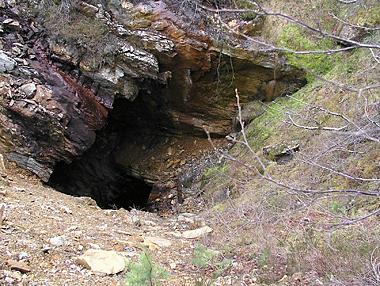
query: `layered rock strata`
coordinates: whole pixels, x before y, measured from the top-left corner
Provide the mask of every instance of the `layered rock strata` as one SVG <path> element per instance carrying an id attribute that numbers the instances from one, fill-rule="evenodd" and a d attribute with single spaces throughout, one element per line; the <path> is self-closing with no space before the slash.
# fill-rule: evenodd
<path id="1" fill-rule="evenodd" d="M 48 182 L 54 169 L 66 175 L 55 174 L 56 181 L 69 193 L 93 196 L 106 205 L 110 205 L 125 192 L 134 192 L 130 189 L 149 189 L 152 184 L 175 186 L 175 169 L 186 162 L 186 155 L 195 157 L 204 146 L 204 129 L 208 130 L 212 136 L 222 138 L 233 131 L 233 119 L 236 113 L 235 88 L 239 90 L 242 104 L 254 101 L 271 100 L 279 96 L 293 92 L 304 83 L 302 72 L 287 65 L 279 54 L 259 52 L 248 40 L 234 37 L 227 31 L 212 29 L 216 21 L 214 15 L 196 14 L 190 7 L 182 8 L 173 1 L 159 1 L 134 4 L 122 0 L 120 5 L 94 5 L 92 1 L 82 1 L 73 8 L 77 18 L 62 22 L 59 30 L 49 30 L 48 20 L 38 22 L 18 8 L 7 4 L 0 10 L 1 33 L 0 70 L 1 83 L 0 90 L 1 100 L 0 125 L 1 151 L 9 159 Z M 67 37 L 73 28 L 87 30 L 89 24 L 104 31 L 99 39 L 91 39 L 92 48 L 98 40 L 97 54 L 86 46 L 86 35 L 81 38 Z M 170 151 L 176 143 L 181 149 Z M 148 184 L 141 187 L 136 179 Z M 191 17 L 195 22 L 189 23 Z"/>

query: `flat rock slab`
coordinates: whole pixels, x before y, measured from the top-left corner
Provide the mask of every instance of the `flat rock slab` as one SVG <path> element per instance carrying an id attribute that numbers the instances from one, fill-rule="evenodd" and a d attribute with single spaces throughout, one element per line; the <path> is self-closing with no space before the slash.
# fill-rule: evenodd
<path id="1" fill-rule="evenodd" d="M 58 247 L 65 246 L 63 245 L 67 244 L 66 240 L 64 236 L 58 236 L 50 238 L 49 243 L 53 246 Z"/>
<path id="2" fill-rule="evenodd" d="M 26 273 L 31 272 L 31 267 L 29 266 L 25 263 L 21 261 L 18 261 L 11 259 L 7 261 L 7 263 L 11 270 L 15 270 L 20 272 L 22 273 Z"/>
<path id="3" fill-rule="evenodd" d="M 207 234 L 212 232 L 213 230 L 211 227 L 207 226 L 203 226 L 203 227 L 192 230 L 185 231 L 182 233 L 182 237 L 190 239 L 193 239 L 201 237 Z"/>
<path id="4" fill-rule="evenodd" d="M 172 242 L 169 240 L 164 238 L 158 237 L 144 237 L 144 241 L 143 244 L 152 250 L 162 248 L 172 247 Z"/>
<path id="5" fill-rule="evenodd" d="M 2 225 L 5 220 L 5 205 L 3 204 L 1 205 L 0 206 L 0 226 Z"/>
<path id="6" fill-rule="evenodd" d="M 108 251 L 96 249 L 90 249 L 86 251 L 85 250 L 84 254 L 76 258 L 76 262 L 86 268 L 92 271 L 102 273 L 109 275 L 116 274 L 124 270 L 126 266 L 125 258 L 114 251 Z"/>

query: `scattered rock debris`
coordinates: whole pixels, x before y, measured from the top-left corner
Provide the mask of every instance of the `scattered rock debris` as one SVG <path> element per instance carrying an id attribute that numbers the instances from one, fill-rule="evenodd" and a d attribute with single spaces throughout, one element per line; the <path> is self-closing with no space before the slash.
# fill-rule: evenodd
<path id="1" fill-rule="evenodd" d="M 124 285 L 124 276 L 127 271 L 128 261 L 136 261 L 142 252 L 148 249 L 156 261 L 171 274 L 163 284 L 176 286 L 193 285 L 197 277 L 191 266 L 195 244 L 199 242 L 205 233 L 210 235 L 210 228 L 194 229 L 195 222 L 205 222 L 195 213 L 186 212 L 164 217 L 157 213 L 152 213 L 134 209 L 129 211 L 123 209 L 115 210 L 103 210 L 96 206 L 91 199 L 78 198 L 63 194 L 41 184 L 36 178 L 14 173 L 10 167 L 9 186 L 4 185 L 2 189 L 7 191 L 7 196 L 2 197 L 3 203 L 0 208 L 4 214 L 6 209 L 7 218 L 0 227 L 0 266 L 0 285 L 17 285 L 21 283 L 28 285 L 38 285 L 45 282 L 51 285 Z M 180 236 L 172 235 L 179 232 Z M 181 233 L 188 233 L 184 237 Z"/>

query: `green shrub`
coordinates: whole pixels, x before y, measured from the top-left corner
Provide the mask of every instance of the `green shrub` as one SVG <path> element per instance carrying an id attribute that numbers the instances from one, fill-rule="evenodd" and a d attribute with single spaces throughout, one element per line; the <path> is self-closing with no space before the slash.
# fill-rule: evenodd
<path id="1" fill-rule="evenodd" d="M 332 212 L 336 214 L 343 214 L 343 215 L 347 213 L 346 207 L 345 204 L 336 200 L 333 200 L 331 203 L 331 207 L 330 207 Z"/>
<path id="2" fill-rule="evenodd" d="M 212 270 L 212 275 L 211 279 L 203 275 L 200 280 L 195 284 L 200 286 L 209 285 L 213 285 L 213 281 L 222 275 L 224 271 L 232 266 L 232 261 L 229 259 L 221 259 L 219 253 L 211 249 L 210 249 L 203 245 L 197 245 L 194 250 L 193 258 L 191 263 L 196 266 L 200 269 L 204 269 L 211 268 Z"/>
<path id="3" fill-rule="evenodd" d="M 146 249 L 140 256 L 138 262 L 132 262 L 129 266 L 129 270 L 125 276 L 126 286 L 151 286 L 160 285 L 160 280 L 167 278 L 168 274 L 166 270 L 155 262 L 154 261 Z"/>
<path id="4" fill-rule="evenodd" d="M 217 268 L 214 272 L 214 273 L 213 277 L 216 278 L 222 275 L 224 271 L 232 267 L 232 260 L 230 259 L 223 259 L 223 260 L 217 263 Z"/>
<path id="5" fill-rule="evenodd" d="M 219 165 L 212 167 L 206 170 L 204 174 L 203 175 L 205 179 L 213 177 L 217 175 L 225 172 L 228 171 L 229 166 L 227 165 Z"/>
<path id="6" fill-rule="evenodd" d="M 266 247 L 265 247 L 261 253 L 259 255 L 257 261 L 258 259 L 258 264 L 260 267 L 264 267 L 268 265 L 269 264 L 269 260 L 271 256 L 271 252 L 270 248 Z"/>

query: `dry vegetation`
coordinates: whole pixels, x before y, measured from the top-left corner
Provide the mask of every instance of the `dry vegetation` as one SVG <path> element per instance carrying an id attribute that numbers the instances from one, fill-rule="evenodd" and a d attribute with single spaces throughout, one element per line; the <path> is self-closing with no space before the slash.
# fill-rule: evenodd
<path id="1" fill-rule="evenodd" d="M 74 0 L 68 0 L 56 1 L 46 0 L 39 3 L 38 7 L 34 12 L 37 18 L 44 23 L 47 35 L 53 40 L 63 44 L 74 45 L 78 50 L 78 57 L 82 57 L 89 63 L 90 67 L 94 69 L 98 68 L 108 61 L 111 61 L 113 55 L 118 48 L 118 41 L 116 37 L 111 31 L 109 27 L 102 21 L 95 17 L 95 11 L 88 10 L 83 6 L 82 1 Z"/>
<path id="2" fill-rule="evenodd" d="M 379 197 L 380 175 L 379 122 L 379 49 L 355 49 L 349 52 L 303 55 L 289 53 L 288 58 L 291 63 L 307 70 L 309 83 L 295 94 L 286 96 L 264 106 L 267 112 L 254 120 L 245 130 L 246 140 L 241 135 L 230 154 L 221 154 L 228 160 L 227 167 L 219 167 L 220 172 L 203 188 L 214 195 L 209 198 L 211 209 L 207 216 L 212 218 L 213 225 L 217 230 L 213 241 L 204 241 L 211 247 L 222 250 L 225 256 L 238 260 L 249 261 L 256 266 L 243 270 L 253 275 L 262 283 L 305 285 L 307 280 L 313 285 L 320 285 L 318 281 L 331 285 L 376 285 L 380 284 L 379 267 L 380 250 Z M 266 7 L 278 12 L 288 13 L 306 23 L 335 34 L 343 29 L 342 20 L 372 28 L 379 25 L 378 13 L 379 5 L 376 1 L 356 1 L 352 5 L 331 1 L 302 1 L 304 5 L 294 1 L 261 1 Z M 331 39 L 303 29 L 278 17 L 268 17 L 263 36 L 271 35 L 267 40 L 279 47 L 291 48 L 298 51 L 334 49 L 344 47 Z M 267 146 L 290 146 L 299 144 L 299 151 L 290 154 L 290 159 L 283 163 L 265 155 L 262 149 Z M 363 43 L 379 43 L 380 36 L 376 28 L 360 36 Z M 218 198 L 222 192 L 227 199 L 221 202 Z"/>

